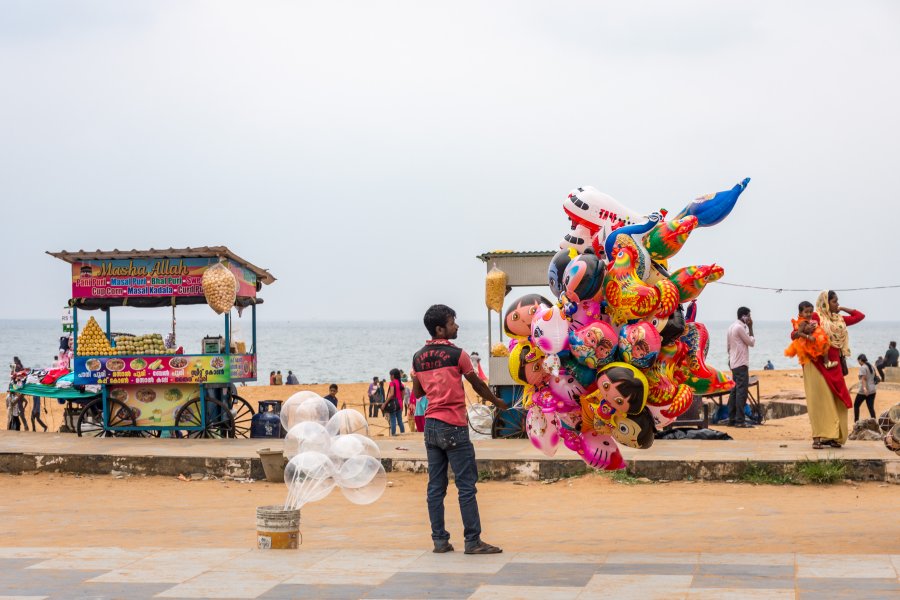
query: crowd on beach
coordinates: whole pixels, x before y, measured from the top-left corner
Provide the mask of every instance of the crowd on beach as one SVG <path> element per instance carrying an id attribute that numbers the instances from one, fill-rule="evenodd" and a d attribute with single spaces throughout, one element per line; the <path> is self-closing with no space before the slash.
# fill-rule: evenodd
<path id="1" fill-rule="evenodd" d="M 810 301 L 799 302 L 797 319 L 792 319 L 791 339 L 784 355 L 798 359 L 803 371 L 804 390 L 812 432 L 813 449 L 841 448 L 848 439 L 848 410 L 854 408 L 854 422 L 860 421 L 860 408 L 865 404 L 872 419 L 876 418 L 875 407 L 876 385 L 885 378 L 884 368 L 897 367 L 900 356 L 895 341 L 891 341 L 884 356 L 879 356 L 874 367 L 863 352 L 857 356 L 859 382 L 855 399 L 851 400 L 845 377 L 849 374 L 848 361 L 851 356 L 848 328 L 864 319 L 865 315 L 860 311 L 840 305 L 837 293 L 829 289 L 820 293 L 814 306 Z M 737 319 L 728 329 L 726 341 L 732 378 L 735 384 L 729 395 L 726 425 L 736 427 L 754 427 L 747 419 L 747 412 L 749 351 L 755 344 L 751 311 L 746 306 L 737 309 Z"/>

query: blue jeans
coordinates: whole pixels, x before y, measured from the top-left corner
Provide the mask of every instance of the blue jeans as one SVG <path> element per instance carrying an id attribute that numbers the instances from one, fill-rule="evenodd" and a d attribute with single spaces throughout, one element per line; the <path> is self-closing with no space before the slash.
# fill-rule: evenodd
<path id="1" fill-rule="evenodd" d="M 398 410 L 387 414 L 388 416 L 390 427 L 390 435 L 392 436 L 396 435 L 396 429 L 398 425 L 400 434 L 405 433 L 404 424 L 402 416 L 402 410 Z"/>
<path id="2" fill-rule="evenodd" d="M 427 490 L 427 502 L 432 531 L 432 538 L 436 544 L 450 540 L 450 535 L 445 528 L 444 501 L 448 486 L 448 466 L 452 467 L 458 491 L 460 510 L 464 527 L 464 538 L 467 549 L 480 543 L 481 527 L 476 495 L 477 471 L 474 447 L 470 440 L 467 426 L 455 426 L 433 418 L 426 418 L 424 436 L 428 461 L 429 479 Z"/>

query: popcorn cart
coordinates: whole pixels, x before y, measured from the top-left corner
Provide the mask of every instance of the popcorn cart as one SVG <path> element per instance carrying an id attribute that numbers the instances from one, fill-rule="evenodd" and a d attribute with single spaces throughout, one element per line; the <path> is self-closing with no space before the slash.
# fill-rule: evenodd
<path id="1" fill-rule="evenodd" d="M 497 321 L 497 338 L 494 337 L 492 311 L 488 307 L 487 322 L 489 357 L 489 381 L 497 396 L 504 400 L 510 408 L 506 410 L 494 412 L 490 431 L 478 431 L 493 438 L 526 438 L 525 419 L 526 412 L 522 407 L 522 399 L 524 387 L 511 378 L 508 366 L 508 354 L 504 348 L 509 339 L 504 339 L 503 315 L 501 311 Z M 548 288 L 548 264 L 556 251 L 511 251 L 499 250 L 484 253 L 475 257 L 485 263 L 488 275 L 498 271 L 504 275 L 506 286 L 502 293 L 504 297 L 501 302 L 505 305 L 505 297 L 513 287 L 539 287 Z M 545 295 L 550 295 L 548 289 Z"/>
<path id="2" fill-rule="evenodd" d="M 47 252 L 72 265 L 72 296 L 69 301 L 75 330 L 73 369 L 75 386 L 99 386 L 99 397 L 84 404 L 75 427 L 79 436 L 112 437 L 161 437 L 218 438 L 248 437 L 254 411 L 248 402 L 237 395 L 235 383 L 257 380 L 256 309 L 263 301 L 257 294 L 263 286 L 276 280 L 268 271 L 255 266 L 221 246 L 162 250 Z M 204 272 L 220 265 L 233 274 L 234 296 L 233 308 L 222 309 L 223 327 L 222 336 L 194 340 L 184 349 L 167 345 L 161 334 L 112 334 L 112 309 L 172 307 L 173 329 L 170 342 L 175 341 L 174 307 L 208 303 L 203 286 Z M 249 344 L 231 339 L 233 310 L 239 317 L 246 308 L 250 308 L 252 337 Z M 85 311 L 100 311 L 105 328 L 92 315 L 81 329 Z"/>

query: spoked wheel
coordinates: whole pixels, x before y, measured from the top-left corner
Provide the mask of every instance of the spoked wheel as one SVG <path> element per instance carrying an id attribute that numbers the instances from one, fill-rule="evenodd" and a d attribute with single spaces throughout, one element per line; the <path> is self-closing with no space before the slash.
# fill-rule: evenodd
<path id="1" fill-rule="evenodd" d="M 236 395 L 232 395 L 232 412 L 234 423 L 234 437 L 241 438 L 249 438 L 252 424 L 252 419 L 255 413 L 249 402 L 242 398 Z"/>
<path id="2" fill-rule="evenodd" d="M 495 439 L 519 439 L 527 437 L 526 426 L 526 413 L 525 409 L 518 407 L 514 407 L 502 411 L 498 411 L 493 421 L 491 432 L 491 437 Z"/>
<path id="3" fill-rule="evenodd" d="M 128 431 L 116 431 L 112 428 L 121 427 L 136 426 L 136 420 L 133 412 L 128 406 L 114 399 L 108 399 L 109 417 L 104 426 L 103 403 L 102 398 L 97 398 L 84 406 L 79 415 L 76 426 L 76 432 L 79 437 L 134 437 L 142 432 Z"/>
<path id="4" fill-rule="evenodd" d="M 187 430 L 176 429 L 176 437 L 199 438 L 213 438 L 217 439 L 234 437 L 235 429 L 235 421 L 231 412 L 221 401 L 207 397 L 205 401 L 206 409 L 206 420 L 205 427 L 201 429 Z M 196 398 L 183 406 L 176 415 L 175 422 L 176 428 L 199 428 L 203 426 L 203 405 L 200 399 Z"/>

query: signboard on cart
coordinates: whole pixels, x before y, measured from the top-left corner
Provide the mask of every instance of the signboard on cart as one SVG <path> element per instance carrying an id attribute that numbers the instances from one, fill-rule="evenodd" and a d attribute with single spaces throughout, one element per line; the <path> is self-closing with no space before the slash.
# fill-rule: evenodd
<path id="1" fill-rule="evenodd" d="M 206 269 L 217 262 L 218 258 L 160 258 L 156 259 L 111 259 L 78 261 L 72 262 L 72 298 L 116 298 L 120 299 L 158 297 L 203 297 L 202 276 Z M 227 258 L 223 263 L 236 276 L 239 286 L 238 297 L 256 297 L 256 273 Z"/>
<path id="2" fill-rule="evenodd" d="M 118 401 L 130 407 L 135 418 L 137 427 L 158 427 L 175 426 L 175 416 L 183 406 L 194 400 L 200 398 L 200 388 L 196 385 L 179 384 L 178 385 L 128 386 L 110 386 L 108 393 L 110 398 Z M 199 421 L 199 417 L 193 420 Z"/>
<path id="3" fill-rule="evenodd" d="M 256 356 L 252 354 L 238 355 L 164 355 L 94 357 L 77 355 L 74 359 L 74 384 L 79 385 L 127 385 L 179 383 L 205 384 L 255 380 L 256 376 Z"/>

